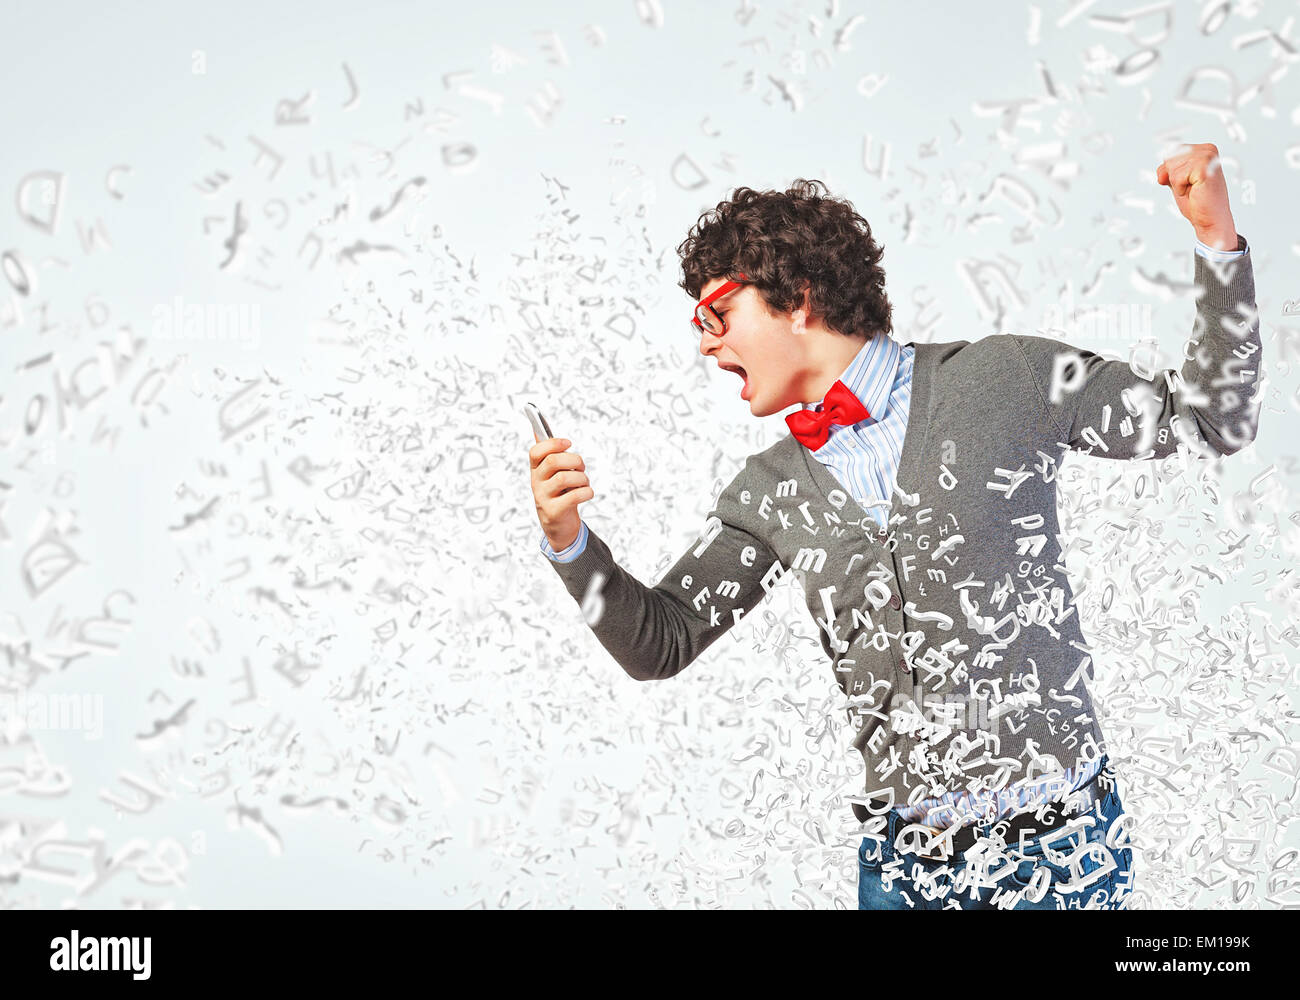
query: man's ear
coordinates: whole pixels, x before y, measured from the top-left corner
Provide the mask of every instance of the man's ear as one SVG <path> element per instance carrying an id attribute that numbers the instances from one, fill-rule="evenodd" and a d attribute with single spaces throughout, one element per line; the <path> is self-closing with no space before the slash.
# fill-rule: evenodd
<path id="1" fill-rule="evenodd" d="M 803 305 L 792 312 L 793 332 L 800 335 L 806 333 L 806 324 L 812 317 L 810 297 L 810 285 L 805 285 L 803 292 Z"/>

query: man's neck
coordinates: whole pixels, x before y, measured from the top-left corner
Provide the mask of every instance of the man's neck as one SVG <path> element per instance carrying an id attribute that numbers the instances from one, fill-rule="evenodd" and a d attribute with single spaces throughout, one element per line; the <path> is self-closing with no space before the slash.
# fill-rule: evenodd
<path id="1" fill-rule="evenodd" d="M 822 331 L 810 345 L 810 359 L 805 369 L 807 373 L 800 386 L 801 402 L 813 404 L 820 402 L 866 344 L 867 340 L 857 337 L 850 337 L 830 331 Z"/>

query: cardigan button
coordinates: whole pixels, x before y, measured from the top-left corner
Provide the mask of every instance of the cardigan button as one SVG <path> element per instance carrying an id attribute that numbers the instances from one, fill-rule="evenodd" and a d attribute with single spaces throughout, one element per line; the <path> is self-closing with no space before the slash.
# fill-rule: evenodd
<path id="1" fill-rule="evenodd" d="M 877 533 L 876 537 L 879 542 L 883 543 L 887 541 L 888 534 L 886 529 L 880 529 Z"/>
<path id="2" fill-rule="evenodd" d="M 892 609 L 897 610 L 901 608 L 901 600 L 897 594 L 891 596 L 889 604 Z"/>
<path id="3" fill-rule="evenodd" d="M 905 659 L 900 657 L 898 661 L 899 668 L 905 673 L 910 673 L 911 668 L 907 663 Z"/>

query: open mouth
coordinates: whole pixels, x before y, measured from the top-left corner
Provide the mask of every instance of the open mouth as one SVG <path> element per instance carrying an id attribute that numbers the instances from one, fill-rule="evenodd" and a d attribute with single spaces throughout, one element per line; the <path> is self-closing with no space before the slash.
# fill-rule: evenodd
<path id="1" fill-rule="evenodd" d="M 733 372 L 741 376 L 744 383 L 742 387 L 741 397 L 748 400 L 749 381 L 746 370 L 742 366 L 729 364 L 720 364 L 720 367 L 728 371 Z"/>

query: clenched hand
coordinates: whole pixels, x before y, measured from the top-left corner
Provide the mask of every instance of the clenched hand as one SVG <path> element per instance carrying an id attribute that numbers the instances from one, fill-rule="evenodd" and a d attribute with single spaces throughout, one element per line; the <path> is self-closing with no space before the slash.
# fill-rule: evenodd
<path id="1" fill-rule="evenodd" d="M 1194 226 L 1197 239 L 1214 249 L 1237 250 L 1238 239 L 1229 205 L 1228 192 L 1217 147 L 1211 143 L 1199 143 L 1182 147 L 1158 166 L 1156 176 L 1158 184 L 1169 186 L 1180 213 Z"/>
<path id="2" fill-rule="evenodd" d="M 594 494 L 585 471 L 585 463 L 581 456 L 567 451 L 572 441 L 553 437 L 536 442 L 529 450 L 532 489 L 539 522 L 552 548 L 558 552 L 575 542 L 581 532 L 581 520 L 577 511 L 578 504 L 594 498 Z"/>

